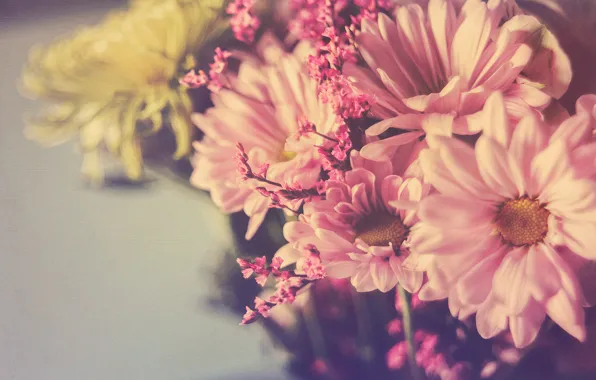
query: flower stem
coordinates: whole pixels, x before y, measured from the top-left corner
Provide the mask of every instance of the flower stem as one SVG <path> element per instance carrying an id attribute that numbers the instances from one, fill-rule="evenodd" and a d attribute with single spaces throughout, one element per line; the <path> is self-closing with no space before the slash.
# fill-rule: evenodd
<path id="1" fill-rule="evenodd" d="M 415 354 L 416 353 L 415 348 L 413 336 L 413 330 L 410 304 L 405 289 L 398 283 L 398 290 L 400 299 L 403 324 L 405 338 L 407 343 L 409 364 L 410 364 L 410 368 L 413 378 L 418 379 L 418 369 L 416 365 Z"/>

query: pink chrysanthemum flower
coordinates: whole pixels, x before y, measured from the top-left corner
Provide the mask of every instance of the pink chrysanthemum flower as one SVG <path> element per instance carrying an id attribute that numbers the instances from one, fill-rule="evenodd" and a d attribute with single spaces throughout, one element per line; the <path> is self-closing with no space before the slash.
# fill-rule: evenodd
<path id="1" fill-rule="evenodd" d="M 227 74 L 226 78 L 230 83 L 217 93 L 212 95 L 214 106 L 204 114 L 194 114 L 194 122 L 206 134 L 202 141 L 193 143 L 196 153 L 193 162 L 194 170 L 190 183 L 199 188 L 210 191 L 214 203 L 225 212 L 235 212 L 243 210 L 251 218 L 246 235 L 247 240 L 252 237 L 262 222 L 269 207 L 271 200 L 253 189 L 268 186 L 256 180 L 241 181 L 234 159 L 237 142 L 242 144 L 248 157 L 248 162 L 255 171 L 268 163 L 267 179 L 284 185 L 298 183 L 304 188 L 314 187 L 319 179 L 320 169 L 319 157 L 315 145 L 324 145 L 326 140 L 317 134 L 299 134 L 301 121 L 305 119 L 314 124 L 319 134 L 328 134 L 338 127 L 331 106 L 321 103 L 317 98 L 317 82 L 308 76 L 304 62 L 311 49 L 305 44 L 298 45 L 292 53 L 287 53 L 279 42 L 270 36 L 264 36 L 257 48 L 260 52 L 261 60 L 255 57 L 244 57 L 237 76 Z"/>
<path id="2" fill-rule="evenodd" d="M 476 322 L 479 333 L 485 338 L 490 338 L 509 328 L 516 346 L 522 348 L 534 340 L 546 315 L 579 340 L 585 339 L 585 331 L 582 290 L 572 263 L 578 258 L 596 259 L 596 186 L 593 181 L 576 176 L 571 163 L 566 141 L 556 136 L 550 138 L 547 125 L 531 112 L 516 125 L 508 120 L 502 95 L 495 92 L 486 103 L 483 134 L 473 147 L 453 137 L 429 136 L 431 148 L 420 153 L 420 164 L 426 181 L 441 193 L 426 197 L 419 205 L 420 223 L 410 230 L 411 249 L 420 255 L 418 265 L 412 262 L 404 265 L 427 269 L 428 281 L 418 294 L 423 301 L 449 297 L 450 312 L 463 319 L 476 312 Z M 571 117 L 565 123 L 577 123 Z"/>
<path id="3" fill-rule="evenodd" d="M 377 289 L 386 292 L 395 287 L 398 282 L 407 290 L 411 292 L 417 291 L 422 282 L 422 272 L 413 271 L 402 268 L 402 262 L 411 254 L 408 248 L 409 231 L 419 222 L 416 213 L 416 205 L 428 192 L 429 187 L 416 178 L 403 178 L 396 174 L 390 162 L 386 161 L 382 162 L 365 160 L 356 152 L 351 155 L 352 170 L 346 173 L 344 182 L 331 180 L 327 181 L 326 199 L 313 201 L 305 205 L 303 214 L 298 221 L 285 223 L 284 236 L 291 243 L 278 252 L 286 258 L 292 255 L 292 247 L 299 253 L 306 245 L 314 245 L 320 254 L 326 275 L 336 278 L 351 278 L 351 282 L 358 291 L 365 292 Z"/>
<path id="4" fill-rule="evenodd" d="M 395 20 L 381 13 L 377 23 L 364 19 L 361 32 L 357 37 L 358 50 L 369 68 L 362 68 L 353 64 L 346 64 L 343 71 L 360 91 L 376 96 L 371 114 L 383 120 L 368 130 L 367 135 L 376 136 L 391 128 L 410 130 L 424 129 L 423 120 L 430 116 L 436 119 L 430 124 L 437 128 L 437 123 L 451 134 L 474 134 L 481 130 L 478 115 L 491 92 L 503 91 L 509 115 L 515 117 L 521 115 L 528 109 L 542 109 L 549 104 L 551 97 L 559 98 L 567 89 L 571 79 L 570 62 L 553 35 L 534 17 L 522 14 L 511 15 L 520 11 L 508 0 L 492 0 L 485 2 L 478 0 L 457 1 L 445 0 L 431 0 L 397 7 Z M 375 153 L 379 144 L 397 145 L 397 137 L 391 137 L 362 151 L 365 157 Z"/>

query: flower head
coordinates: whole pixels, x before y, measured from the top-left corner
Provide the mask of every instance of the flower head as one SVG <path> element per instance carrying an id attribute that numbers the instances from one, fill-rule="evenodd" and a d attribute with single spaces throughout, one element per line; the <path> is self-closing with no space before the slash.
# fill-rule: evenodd
<path id="1" fill-rule="evenodd" d="M 101 151 L 105 150 L 120 158 L 129 177 L 137 180 L 142 174 L 142 154 L 140 147 L 141 137 L 157 131 L 168 124 L 177 138 L 176 158 L 186 155 L 190 148 L 191 123 L 190 119 L 191 103 L 185 89 L 177 85 L 177 78 L 183 69 L 182 65 L 187 57 L 198 50 L 205 40 L 221 28 L 217 27 L 217 12 L 222 0 L 197 1 L 179 0 L 137 1 L 126 11 L 112 13 L 101 24 L 81 30 L 70 39 L 59 41 L 45 49 L 37 48 L 32 51 L 23 75 L 24 91 L 35 97 L 55 103 L 28 126 L 27 133 L 32 139 L 51 144 L 58 143 L 78 134 L 84 158 L 83 173 L 92 179 L 100 181 L 103 177 L 100 156 Z M 164 110 L 169 117 L 163 121 Z M 146 25 L 151 25 L 149 33 Z"/>
<path id="2" fill-rule="evenodd" d="M 297 193 L 316 186 L 321 170 L 319 155 L 316 146 L 325 146 L 331 143 L 324 137 L 339 127 L 331 108 L 317 99 L 317 83 L 308 76 L 302 58 L 306 57 L 309 47 L 303 44 L 296 47 L 293 53 L 287 53 L 279 41 L 270 36 L 264 36 L 258 47 L 262 54 L 258 57 L 248 57 L 242 62 L 237 76 L 230 76 L 230 88 L 223 89 L 212 97 L 215 106 L 203 114 L 194 114 L 194 122 L 205 134 L 204 140 L 195 143 L 194 171 L 190 181 L 194 186 L 210 191 L 213 201 L 225 212 L 236 212 L 242 210 L 251 217 L 246 237 L 251 238 L 261 223 L 272 201 L 269 194 L 290 200 L 302 201 Z M 243 172 L 254 176 L 244 181 L 240 180 L 234 160 L 238 141 L 245 151 L 238 162 Z M 266 178 L 255 178 L 256 169 L 267 163 Z M 304 119 L 313 124 L 311 129 L 317 133 L 303 133 Z M 301 189 L 296 188 L 293 184 L 299 184 Z"/>
<path id="3" fill-rule="evenodd" d="M 578 176 L 570 159 L 569 143 L 556 133 L 551 136 L 547 124 L 530 113 L 517 124 L 508 120 L 502 95 L 495 92 L 486 103 L 483 133 L 473 148 L 453 137 L 436 136 L 429 142 L 432 147 L 421 152 L 420 162 L 425 178 L 440 194 L 431 195 L 421 202 L 419 210 L 420 223 L 411 230 L 411 249 L 420 255 L 419 265 L 427 270 L 429 281 L 422 288 L 419 295 L 424 301 L 449 297 L 449 306 L 454 315 L 464 318 L 476 312 L 476 324 L 481 335 L 487 339 L 509 328 L 516 346 L 523 347 L 534 340 L 546 315 L 579 340 L 585 339 L 583 296 L 573 262 L 580 258 L 593 259 L 596 231 L 596 184 L 591 180 Z M 577 123 L 572 118 L 563 123 Z"/>
<path id="4" fill-rule="evenodd" d="M 311 245 L 317 248 L 326 274 L 331 277 L 340 278 L 351 278 L 352 283 L 358 291 L 371 291 L 377 289 L 386 292 L 394 288 L 399 281 L 408 291 L 416 291 L 422 283 L 422 273 L 403 269 L 402 262 L 411 255 L 408 245 L 410 229 L 417 224 L 416 205 L 427 193 L 428 187 L 415 178 L 402 178 L 394 172 L 390 162 L 378 162 L 365 160 L 356 152 L 352 152 L 352 170 L 346 173 L 345 182 L 332 180 L 327 181 L 326 198 L 322 200 L 315 200 L 305 205 L 304 212 L 299 221 L 286 223 L 283 234 L 293 247 L 298 250 L 303 250 Z"/>
<path id="5" fill-rule="evenodd" d="M 482 1 L 470 0 L 458 2 L 446 0 L 431 0 L 424 6 L 415 3 L 397 7 L 395 20 L 380 12 L 376 23 L 364 18 L 361 32 L 357 37 L 359 52 L 369 67 L 365 69 L 349 63 L 344 66 L 343 71 L 360 91 L 376 96 L 371 112 L 383 121 L 366 132 L 375 137 L 390 128 L 410 130 L 424 129 L 428 126 L 444 130 L 442 134 L 476 134 L 483 126 L 477 122 L 478 115 L 489 95 L 496 90 L 504 92 L 510 117 L 519 117 L 529 109 L 541 110 L 549 104 L 552 96 L 558 98 L 565 92 L 571 79 L 570 62 L 554 37 L 535 17 L 522 14 L 511 15 L 511 2 L 507 0 Z M 376 153 L 370 149 L 362 152 L 365 157 Z M 429 117 L 436 119 L 425 125 L 424 120 Z M 395 141 L 389 141 L 390 146 L 395 146 Z"/>

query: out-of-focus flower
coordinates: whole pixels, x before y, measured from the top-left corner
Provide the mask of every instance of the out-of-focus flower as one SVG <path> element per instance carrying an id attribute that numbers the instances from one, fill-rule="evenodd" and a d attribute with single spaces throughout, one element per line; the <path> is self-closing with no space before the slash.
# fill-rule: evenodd
<path id="1" fill-rule="evenodd" d="M 284 236 L 290 242 L 289 247 L 300 250 L 309 245 L 313 245 L 318 249 L 327 276 L 338 278 L 351 278 L 352 285 L 359 291 L 364 292 L 378 289 L 385 293 L 394 288 L 398 282 L 406 289 L 411 292 L 417 291 L 422 283 L 422 272 L 408 270 L 402 267 L 402 262 L 411 255 L 408 246 L 409 231 L 417 224 L 416 205 L 428 192 L 429 186 L 424 185 L 417 178 L 402 178 L 394 172 L 390 162 L 367 161 L 356 152 L 352 152 L 352 170 L 346 173 L 344 182 L 328 180 L 325 200 L 315 200 L 305 205 L 303 214 L 298 221 L 285 223 Z"/>
<path id="2" fill-rule="evenodd" d="M 596 232 L 596 185 L 593 180 L 578 176 L 571 159 L 570 142 L 578 135 L 555 132 L 551 137 L 545 123 L 530 113 L 516 125 L 507 119 L 504 100 L 500 93 L 494 93 L 486 104 L 483 134 L 473 148 L 455 138 L 434 136 L 430 149 L 421 152 L 420 163 L 426 180 L 441 193 L 424 198 L 419 207 L 420 224 L 410 231 L 412 249 L 421 256 L 419 264 L 427 270 L 429 281 L 422 288 L 419 295 L 424 301 L 448 297 L 451 313 L 462 319 L 476 312 L 476 324 L 481 337 L 490 338 L 509 328 L 516 347 L 525 347 L 534 340 L 546 315 L 580 341 L 586 338 L 583 307 L 584 299 L 577 272 L 572 264 L 577 258 L 596 259 L 594 251 Z M 564 121 L 559 130 L 586 130 L 580 125 L 591 122 L 583 113 Z"/>
<path id="3" fill-rule="evenodd" d="M 325 136 L 336 130 L 338 124 L 330 106 L 319 101 L 317 97 L 317 82 L 308 76 L 304 59 L 312 49 L 306 44 L 299 44 L 292 53 L 287 53 L 279 41 L 270 35 L 265 35 L 256 48 L 261 52 L 260 57 L 246 57 L 240 66 L 238 75 L 227 76 L 226 87 L 212 96 L 215 106 L 203 114 L 194 114 L 194 122 L 205 134 L 204 139 L 194 145 L 196 152 L 193 162 L 194 170 L 190 181 L 195 187 L 210 191 L 214 203 L 225 212 L 236 212 L 242 210 L 251 217 L 246 235 L 248 239 L 252 237 L 262 222 L 271 203 L 271 198 L 263 196 L 264 192 L 254 191 L 260 186 L 269 194 L 282 188 L 270 185 L 275 182 L 281 185 L 298 184 L 304 189 L 314 187 L 319 180 L 321 168 L 318 151 L 315 146 L 324 146 L 331 143 Z M 247 157 L 246 162 L 254 169 L 269 163 L 266 175 L 267 182 L 254 178 L 240 179 L 234 159 L 237 143 L 241 143 Z M 304 119 L 312 123 L 317 132 L 296 138 Z"/>
<path id="4" fill-rule="evenodd" d="M 596 46 L 592 37 L 596 34 L 596 2 L 583 0 L 518 0 L 517 2 L 523 10 L 537 17 L 544 22 L 557 38 L 563 49 L 570 58 L 573 74 L 569 89 L 561 99 L 562 104 L 569 110 L 573 110 L 574 104 L 581 95 L 588 93 L 596 93 L 596 76 L 593 75 L 596 64 Z"/>
<path id="5" fill-rule="evenodd" d="M 427 125 L 443 130 L 443 134 L 475 134 L 481 130 L 478 115 L 489 95 L 496 90 L 504 92 L 509 115 L 513 117 L 519 116 L 529 109 L 541 110 L 548 105 L 552 97 L 559 98 L 566 92 L 571 78 L 570 62 L 554 37 L 535 17 L 522 14 L 512 15 L 510 0 L 498 0 L 486 2 L 475 0 L 459 2 L 444 0 L 429 0 L 427 5 L 409 4 L 397 8 L 395 21 L 381 12 L 376 23 L 364 18 L 361 31 L 356 38 L 359 52 L 368 65 L 366 69 L 349 63 L 342 70 L 360 91 L 376 96 L 371 112 L 383 121 L 367 130 L 367 135 L 378 136 L 390 128 L 410 130 L 425 129 Z M 395 144 L 395 137 L 384 140 L 380 144 Z M 429 116 L 435 119 L 426 125 L 423 121 Z M 362 154 L 369 157 L 370 149 Z"/>
<path id="6" fill-rule="evenodd" d="M 91 180 L 102 181 L 101 152 L 105 150 L 121 159 L 127 174 L 132 179 L 140 179 L 143 161 L 139 143 L 143 137 L 156 132 L 166 125 L 170 126 L 177 139 L 176 159 L 186 155 L 190 147 L 191 125 L 190 119 L 191 103 L 184 87 L 179 86 L 178 77 L 189 67 L 184 67 L 207 39 L 222 28 L 218 22 L 223 0 L 193 1 L 189 0 L 133 1 L 128 10 L 110 14 L 101 24 L 80 30 L 69 39 L 61 40 L 46 48 L 37 48 L 32 51 L 23 75 L 24 91 L 34 97 L 52 102 L 41 116 L 31 121 L 26 132 L 28 136 L 45 144 L 56 144 L 77 135 L 80 139 L 80 148 L 84 156 L 83 171 Z"/>

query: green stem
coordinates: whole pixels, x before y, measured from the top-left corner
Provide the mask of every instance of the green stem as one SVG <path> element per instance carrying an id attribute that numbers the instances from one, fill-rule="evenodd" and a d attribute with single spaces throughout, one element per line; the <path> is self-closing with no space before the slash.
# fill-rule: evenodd
<path id="1" fill-rule="evenodd" d="M 418 369 L 416 365 L 415 356 L 415 348 L 413 336 L 413 330 L 410 304 L 405 290 L 402 286 L 398 284 L 398 289 L 400 300 L 403 325 L 405 338 L 407 343 L 409 364 L 412 375 L 415 379 L 419 379 L 418 373 Z"/>

